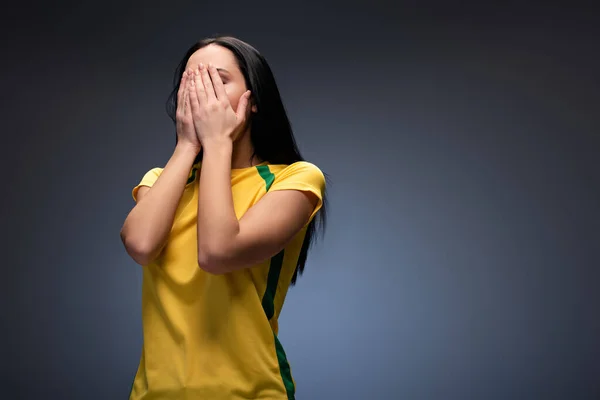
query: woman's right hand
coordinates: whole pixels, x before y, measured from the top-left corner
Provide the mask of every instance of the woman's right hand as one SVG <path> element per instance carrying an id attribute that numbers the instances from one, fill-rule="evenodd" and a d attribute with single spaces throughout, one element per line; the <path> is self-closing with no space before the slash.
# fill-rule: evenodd
<path id="1" fill-rule="evenodd" d="M 178 141 L 177 143 L 183 145 L 188 145 L 194 149 L 199 153 L 201 148 L 201 144 L 196 134 L 193 122 L 190 103 L 189 101 L 188 86 L 189 79 L 193 79 L 193 72 L 190 70 L 185 70 L 183 74 L 180 84 L 177 97 L 176 126 Z"/>

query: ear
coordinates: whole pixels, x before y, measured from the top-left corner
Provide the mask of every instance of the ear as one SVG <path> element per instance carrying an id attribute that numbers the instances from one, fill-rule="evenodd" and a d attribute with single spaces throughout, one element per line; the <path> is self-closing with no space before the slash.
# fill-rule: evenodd
<path id="1" fill-rule="evenodd" d="M 253 113 L 257 113 L 257 108 L 256 104 L 254 100 L 254 96 L 252 93 L 251 96 L 249 100 L 249 102 L 251 105 L 251 112 Z"/>

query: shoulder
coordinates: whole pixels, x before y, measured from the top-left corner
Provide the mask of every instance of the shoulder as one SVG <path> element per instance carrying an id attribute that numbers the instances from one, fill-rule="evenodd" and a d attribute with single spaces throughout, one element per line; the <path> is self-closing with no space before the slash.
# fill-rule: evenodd
<path id="1" fill-rule="evenodd" d="M 142 177 L 140 184 L 145 184 L 156 181 L 157 178 L 162 174 L 163 168 L 156 167 L 147 171 Z"/>
<path id="2" fill-rule="evenodd" d="M 137 201 L 137 195 L 141 186 L 152 187 L 153 185 L 161 174 L 164 168 L 156 167 L 147 171 L 139 182 L 132 190 L 131 194 L 134 200 Z"/>
<path id="3" fill-rule="evenodd" d="M 276 177 L 288 177 L 297 175 L 317 177 L 317 178 L 321 177 L 324 178 L 324 174 L 319 167 L 312 163 L 307 161 L 301 161 L 282 167 Z"/>
<path id="4" fill-rule="evenodd" d="M 158 177 L 162 173 L 163 169 L 162 167 L 154 167 L 146 172 L 144 176 L 154 176 Z"/>
<path id="5" fill-rule="evenodd" d="M 288 165 L 280 165 L 274 173 L 275 177 L 272 189 L 284 189 L 293 188 L 302 190 L 309 189 L 312 191 L 322 192 L 325 188 L 325 176 L 319 167 L 312 163 L 307 161 L 301 161 Z"/>

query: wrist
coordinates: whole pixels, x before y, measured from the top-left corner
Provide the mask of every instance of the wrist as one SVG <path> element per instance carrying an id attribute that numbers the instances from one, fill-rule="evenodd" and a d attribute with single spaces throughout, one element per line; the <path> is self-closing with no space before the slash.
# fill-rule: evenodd
<path id="1" fill-rule="evenodd" d="M 178 141 L 175 148 L 175 151 L 182 154 L 192 156 L 195 158 L 201 150 L 201 146 L 199 145 L 184 141 Z"/>
<path id="2" fill-rule="evenodd" d="M 205 153 L 214 153 L 227 154 L 228 152 L 232 152 L 233 148 L 233 141 L 229 138 L 214 138 L 210 139 L 202 140 L 202 145 Z"/>

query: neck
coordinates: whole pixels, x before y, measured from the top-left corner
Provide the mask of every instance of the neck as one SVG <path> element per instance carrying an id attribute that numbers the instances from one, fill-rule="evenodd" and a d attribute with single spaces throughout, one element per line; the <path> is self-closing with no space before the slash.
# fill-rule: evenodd
<path id="1" fill-rule="evenodd" d="M 260 163 L 262 161 L 257 156 L 251 157 L 254 150 L 250 140 L 250 133 L 248 128 L 233 144 L 233 148 L 231 169 L 235 169 L 248 168 Z"/>

